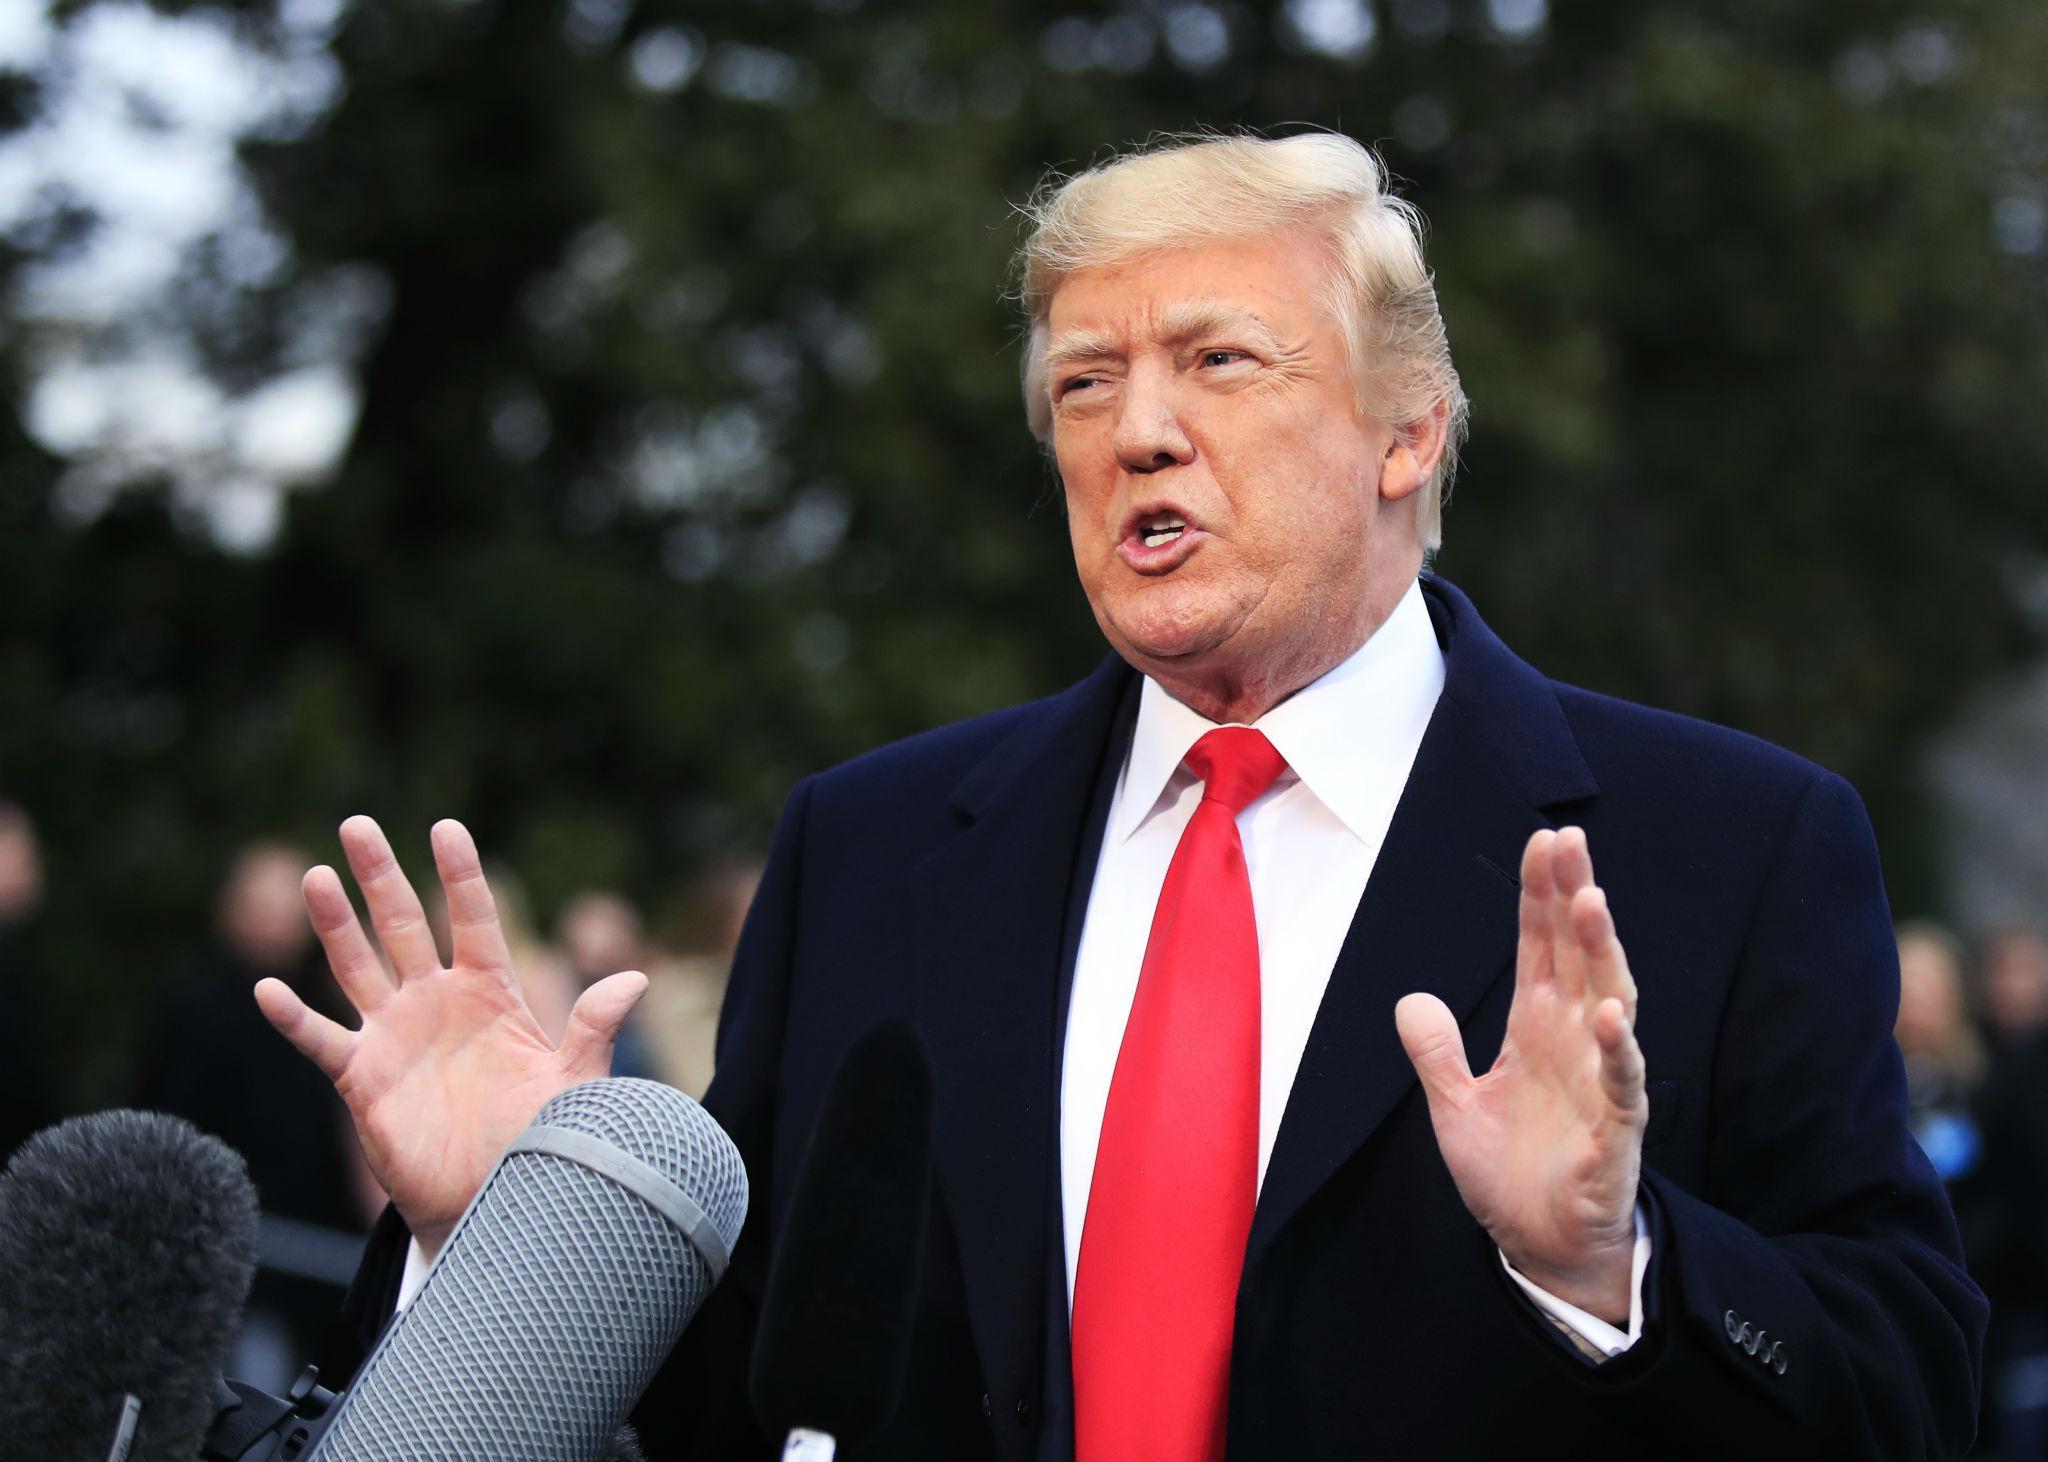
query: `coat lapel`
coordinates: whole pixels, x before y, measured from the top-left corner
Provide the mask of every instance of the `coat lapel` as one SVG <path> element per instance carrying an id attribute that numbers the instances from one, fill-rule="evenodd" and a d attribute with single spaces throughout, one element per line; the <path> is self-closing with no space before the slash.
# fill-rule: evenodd
<path id="1" fill-rule="evenodd" d="M 934 1061 L 935 1155 L 942 1190 L 955 1222 L 971 1324 L 991 1395 L 1005 1410 L 1040 1393 L 1049 1219 L 1057 1186 L 1058 1033 L 1071 891 L 1075 878 L 1090 875 L 1106 800 L 1098 796 L 1107 760 L 1124 754 L 1116 732 L 1134 676 L 1113 656 L 1076 688 L 1018 717 L 1018 726 L 951 795 L 962 830 L 917 868 L 917 1007 Z"/>
<path id="2" fill-rule="evenodd" d="M 1317 1014 L 1283 1117 L 1258 1203 L 1247 1255 L 1249 1268 L 1306 1202 L 1368 1138 L 1417 1079 L 1394 1030 L 1393 1005 L 1411 990 L 1435 993 L 1463 1023 L 1495 981 L 1511 971 L 1517 930 L 1517 874 L 1523 844 L 1535 829 L 1552 824 L 1547 810 L 1597 792 L 1548 682 L 1505 649 L 1457 590 L 1426 575 L 1424 591 L 1446 655 L 1445 686 Z"/>

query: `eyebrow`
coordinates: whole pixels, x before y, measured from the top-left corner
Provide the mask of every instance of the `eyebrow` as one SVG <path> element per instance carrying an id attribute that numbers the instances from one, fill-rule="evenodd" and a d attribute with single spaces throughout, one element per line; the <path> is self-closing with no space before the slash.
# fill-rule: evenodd
<path id="1" fill-rule="evenodd" d="M 1114 355 L 1116 351 L 1110 337 L 1105 333 L 1097 331 L 1071 331 L 1050 342 L 1046 350 L 1044 364 L 1048 372 L 1054 372 L 1078 362 Z"/>
<path id="2" fill-rule="evenodd" d="M 1218 302 L 1197 300 L 1178 302 L 1164 310 L 1155 334 L 1168 345 L 1181 345 L 1205 335 L 1247 335 L 1268 346 L 1277 344 L 1277 338 L 1264 320 L 1251 311 Z M 1045 354 L 1045 367 L 1049 374 L 1082 361 L 1120 355 L 1114 339 L 1104 331 L 1080 330 L 1065 333 L 1050 343 Z"/>

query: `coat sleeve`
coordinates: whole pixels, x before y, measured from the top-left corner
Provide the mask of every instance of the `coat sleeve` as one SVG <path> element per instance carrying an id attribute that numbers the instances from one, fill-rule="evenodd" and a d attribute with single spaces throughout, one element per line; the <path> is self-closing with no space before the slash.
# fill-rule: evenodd
<path id="1" fill-rule="evenodd" d="M 804 838 L 812 784 L 798 785 L 786 804 L 733 961 L 717 1037 L 715 1074 L 703 1104 L 738 1145 L 749 1179 L 748 1214 L 726 1275 L 695 1316 L 632 1415 L 648 1456 L 656 1462 L 672 1457 L 771 1458 L 779 1454 L 781 1439 L 767 1438 L 752 1414 L 748 1393 L 748 1367 L 768 1268 L 773 1149 L 788 994 L 799 932 Z"/>
<path id="2" fill-rule="evenodd" d="M 394 1314 L 411 1240 L 410 1231 L 395 1206 L 388 1204 L 375 1222 L 341 1308 L 324 1333 L 317 1361 L 321 1386 L 337 1392 L 347 1387 Z"/>
<path id="3" fill-rule="evenodd" d="M 1892 1032 L 1898 1001 L 1896 945 L 1869 822 L 1853 790 L 1825 774 L 1806 789 L 1788 823 L 1755 906 L 1715 1047 L 1707 1184 L 1696 1195 L 1646 1169 L 1644 1187 L 1655 1216 L 1654 1336 L 1592 1376 L 1654 1436 L 1679 1416 L 1700 1455 L 1954 1458 L 1966 1452 L 1975 1431 L 1986 1302 L 1963 1269 L 1957 1232 L 1943 1188 L 1908 1131 L 1904 1074 Z"/>

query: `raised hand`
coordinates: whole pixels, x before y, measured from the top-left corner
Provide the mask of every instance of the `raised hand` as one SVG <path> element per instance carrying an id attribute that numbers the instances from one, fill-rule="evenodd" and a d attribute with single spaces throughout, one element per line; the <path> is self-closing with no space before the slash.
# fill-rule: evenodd
<path id="1" fill-rule="evenodd" d="M 1471 1076 L 1456 1021 L 1441 1001 L 1427 994 L 1408 994 L 1395 1007 L 1397 1030 L 1423 1085 L 1439 1147 L 1465 1204 L 1516 1268 L 1536 1285 L 1596 1316 L 1615 1321 L 1629 1315 L 1636 1198 L 1646 1106 L 1643 1058 L 1633 1032 L 1637 993 L 1602 890 L 1596 884 L 1583 830 L 1534 833 L 1524 853 L 1515 990 L 1500 1055 L 1484 1077 Z"/>
<path id="2" fill-rule="evenodd" d="M 362 1018 L 354 1032 L 311 1010 L 284 982 L 267 978 L 255 987 L 256 1000 L 269 1021 L 330 1078 L 352 1114 L 368 1163 L 429 1256 L 436 1252 L 504 1149 L 556 1091 L 608 1074 L 616 1034 L 647 986 L 644 974 L 617 973 L 587 988 L 576 1002 L 559 1049 L 549 1040 L 525 1004 L 472 837 L 459 822 L 441 821 L 430 838 L 449 912 L 453 963 L 444 969 L 421 905 L 375 821 L 356 815 L 339 829 L 347 860 L 363 893 L 384 959 L 365 936 L 338 875 L 326 865 L 309 870 L 302 885 L 309 914 L 340 986 Z"/>

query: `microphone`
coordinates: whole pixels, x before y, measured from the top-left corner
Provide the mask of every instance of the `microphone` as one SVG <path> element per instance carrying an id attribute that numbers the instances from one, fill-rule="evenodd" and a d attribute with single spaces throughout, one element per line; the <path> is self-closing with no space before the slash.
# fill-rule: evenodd
<path id="1" fill-rule="evenodd" d="M 750 1392 L 756 1414 L 771 1435 L 787 1434 L 784 1462 L 831 1462 L 837 1447 L 858 1448 L 873 1442 L 893 1413 L 907 1376 L 932 1163 L 932 1097 L 929 1061 L 916 1033 L 899 1021 L 869 1030 L 854 1044 L 835 1075 L 807 1148 L 767 1285 L 751 1367 Z"/>
<path id="2" fill-rule="evenodd" d="M 414 1301 L 394 1320 L 331 1415 L 310 1462 L 443 1462 L 452 1458 L 489 1458 L 496 1462 L 599 1462 L 694 1311 L 722 1274 L 744 1218 L 749 1193 L 742 1160 L 729 1138 L 697 1103 L 669 1086 L 631 1078 L 609 1078 L 556 1094 L 504 1154 L 466 1211 Z"/>
<path id="3" fill-rule="evenodd" d="M 9 1457 L 44 1462 L 191 1462 L 221 1400 L 220 1373 L 232 1349 L 254 1274 L 258 1219 L 257 1197 L 239 1154 L 180 1119 L 154 1113 L 118 1110 L 65 1120 L 34 1135 L 18 1150 L 0 1178 L 0 1326 L 9 1362 L 0 1383 L 0 1442 Z"/>

